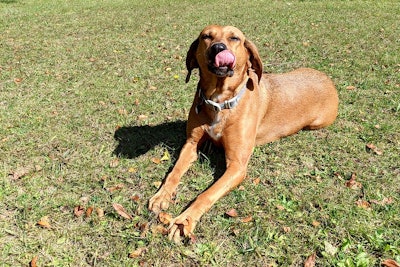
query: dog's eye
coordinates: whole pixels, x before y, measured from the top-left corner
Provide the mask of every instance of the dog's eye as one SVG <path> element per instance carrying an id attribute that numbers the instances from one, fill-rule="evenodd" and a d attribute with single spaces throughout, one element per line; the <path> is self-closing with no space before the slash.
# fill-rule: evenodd
<path id="1" fill-rule="evenodd" d="M 204 40 L 208 40 L 212 38 L 211 35 L 207 34 L 203 34 L 201 38 Z"/>
<path id="2" fill-rule="evenodd" d="M 231 41 L 240 41 L 240 38 L 236 36 L 233 36 L 229 38 Z"/>

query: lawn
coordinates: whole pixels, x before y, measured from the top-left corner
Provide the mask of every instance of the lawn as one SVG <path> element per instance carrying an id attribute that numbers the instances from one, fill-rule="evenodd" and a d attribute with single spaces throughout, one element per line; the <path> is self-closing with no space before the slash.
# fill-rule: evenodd
<path id="1" fill-rule="evenodd" d="M 166 1 L 80 0 L 68 1 L 0 0 L 0 266 L 102 266 L 302 266 L 313 253 L 316 266 L 379 266 L 386 260 L 400 261 L 400 3 L 396 1 L 208 1 Z M 250 163 L 247 177 L 241 186 L 222 199 L 204 216 L 196 229 L 195 238 L 177 246 L 165 237 L 165 228 L 147 208 L 147 202 L 172 166 L 184 141 L 185 123 L 198 80 L 195 73 L 186 85 L 185 53 L 203 27 L 213 23 L 237 26 L 256 44 L 261 54 L 266 72 L 285 72 L 301 66 L 316 68 L 327 73 L 335 81 L 340 97 L 339 115 L 334 125 L 319 131 L 308 131 L 256 148 Z M 223 152 L 215 150 L 201 152 L 201 158 L 184 177 L 175 203 L 168 212 L 176 216 L 223 171 Z M 237 211 L 237 216 L 229 216 L 231 209 Z"/>

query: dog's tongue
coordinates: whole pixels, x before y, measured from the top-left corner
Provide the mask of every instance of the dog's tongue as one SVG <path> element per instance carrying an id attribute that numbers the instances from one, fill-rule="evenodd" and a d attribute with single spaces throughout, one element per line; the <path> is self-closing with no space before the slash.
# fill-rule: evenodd
<path id="1" fill-rule="evenodd" d="M 228 50 L 223 50 L 216 55 L 215 60 L 215 66 L 218 67 L 227 67 L 231 69 L 235 66 L 235 64 L 236 60 L 234 55 Z"/>

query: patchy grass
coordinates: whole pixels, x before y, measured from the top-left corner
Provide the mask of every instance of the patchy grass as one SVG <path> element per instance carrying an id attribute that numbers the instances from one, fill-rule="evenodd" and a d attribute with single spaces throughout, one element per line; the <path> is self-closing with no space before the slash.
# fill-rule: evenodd
<path id="1" fill-rule="evenodd" d="M 36 255 L 38 266 L 179 266 L 183 265 L 260 266 L 301 266 L 309 255 L 316 253 L 317 266 L 378 266 L 385 258 L 400 261 L 400 185 L 399 89 L 400 61 L 399 3 L 394 1 L 271 1 L 267 4 L 262 1 L 230 1 L 229 5 L 211 1 L 195 3 L 188 1 L 43 1 L 0 1 L 0 209 L 0 248 L 2 266 L 26 266 Z M 196 231 L 197 243 L 178 246 L 168 241 L 154 216 L 146 208 L 147 201 L 157 190 L 157 186 L 171 167 L 184 140 L 184 123 L 196 86 L 196 79 L 184 84 L 186 50 L 202 28 L 210 23 L 229 24 L 239 27 L 258 47 L 268 72 L 282 72 L 301 66 L 315 67 L 328 73 L 336 83 L 340 96 L 340 113 L 335 125 L 321 131 L 305 132 L 255 149 L 249 168 L 247 180 L 237 189 L 217 203 L 202 219 Z M 221 172 L 221 153 L 215 153 L 194 165 L 183 180 L 176 204 L 170 209 L 175 216 Z M 124 219 L 111 206 L 119 202 L 131 216 L 131 220 Z M 238 218 L 228 218 L 224 213 L 234 207 L 238 212 Z M 357 179 L 352 189 L 345 185 L 352 175 Z M 89 207 L 94 207 L 93 213 L 85 215 Z M 159 162 L 167 150 L 170 156 Z M 252 221 L 245 223 L 241 219 L 250 217 Z M 42 228 L 37 222 L 48 222 Z M 377 148 L 366 148 L 371 143 Z"/>

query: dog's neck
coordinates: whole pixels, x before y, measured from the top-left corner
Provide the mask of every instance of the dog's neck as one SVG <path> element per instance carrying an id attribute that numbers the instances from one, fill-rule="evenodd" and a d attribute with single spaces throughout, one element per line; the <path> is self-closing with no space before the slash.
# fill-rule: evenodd
<path id="1" fill-rule="evenodd" d="M 213 101 L 217 103 L 223 103 L 235 97 L 239 92 L 246 84 L 247 78 L 245 77 L 241 77 L 239 78 L 234 76 L 232 77 L 214 77 L 214 79 L 210 81 L 211 80 L 200 79 L 199 84 L 199 88 L 206 99 Z"/>

